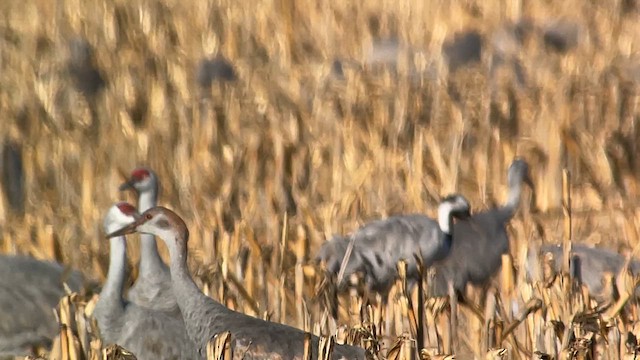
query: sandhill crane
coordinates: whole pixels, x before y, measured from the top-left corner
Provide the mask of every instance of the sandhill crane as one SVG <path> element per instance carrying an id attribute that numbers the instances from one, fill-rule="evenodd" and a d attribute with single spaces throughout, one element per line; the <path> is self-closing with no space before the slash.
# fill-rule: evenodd
<path id="1" fill-rule="evenodd" d="M 300 359 L 303 354 L 305 332 L 296 328 L 255 318 L 229 309 L 202 293 L 190 275 L 187 266 L 187 244 L 189 233 L 184 221 L 172 211 L 163 207 L 155 207 L 146 211 L 133 223 L 107 236 L 115 237 L 135 232 L 147 233 L 155 235 L 162 239 L 169 249 L 172 284 L 190 338 L 195 344 L 200 354 L 204 354 L 207 342 L 215 335 L 227 331 L 231 333 L 234 351 L 237 357 L 244 354 L 245 358 L 268 359 Z M 333 359 L 365 359 L 364 349 L 345 345 L 339 345 L 334 348 Z M 317 360 L 319 338 L 312 335 L 312 357 Z"/>
<path id="2" fill-rule="evenodd" d="M 571 247 L 572 254 L 580 259 L 579 271 L 582 283 L 586 285 L 592 297 L 599 301 L 604 301 L 609 300 L 601 296 L 607 293 L 605 287 L 605 274 L 618 275 L 624 267 L 626 259 L 620 254 L 608 249 L 591 247 L 586 245 L 573 243 Z M 540 247 L 539 251 L 529 249 L 525 270 L 527 279 L 535 281 L 542 281 L 543 279 L 539 262 L 540 256 L 546 253 L 551 253 L 553 257 L 554 272 L 560 272 L 562 268 L 563 252 L 563 246 L 559 244 L 545 244 Z M 640 274 L 640 261 L 632 259 L 629 265 L 631 272 L 635 275 Z"/>
<path id="3" fill-rule="evenodd" d="M 346 278 L 355 272 L 363 272 L 368 287 L 377 292 L 386 293 L 397 277 L 397 262 L 402 259 L 407 262 L 407 270 L 408 286 L 410 287 L 420 278 L 414 254 L 420 255 L 424 266 L 429 266 L 447 256 L 452 246 L 452 240 L 451 231 L 454 217 L 465 218 L 469 216 L 470 206 L 467 200 L 461 195 L 455 194 L 446 197 L 441 201 L 438 210 L 438 221 L 419 214 L 393 216 L 386 219 L 375 221 L 367 224 L 348 237 L 337 236 L 323 245 L 316 257 L 316 261 L 324 261 L 328 273 L 337 273 L 342 262 L 350 241 L 353 241 L 353 250 L 347 261 L 344 272 Z"/>
<path id="4" fill-rule="evenodd" d="M 26 256 L 18 256 L 0 255 L 0 310 L 0 357 L 9 356 L 21 356 L 32 355 L 32 349 L 36 347 L 50 347 L 53 339 L 58 332 L 59 328 L 55 318 L 53 310 L 57 305 L 61 297 L 65 296 L 64 282 L 73 291 L 80 291 L 83 286 L 83 275 L 77 271 L 70 271 L 60 264 L 52 261 L 42 261 Z"/>
<path id="5" fill-rule="evenodd" d="M 175 317 L 180 317 L 175 297 L 171 289 L 171 282 L 169 269 L 159 255 L 155 238 L 149 234 L 140 234 L 140 252 L 139 275 L 136 281 L 130 289 L 128 293 L 129 300 L 139 305 L 153 309 L 173 312 Z M 143 212 L 157 205 L 159 183 L 157 175 L 150 169 L 141 167 L 133 170 L 128 180 L 119 187 L 121 191 L 131 189 L 136 191 L 139 196 L 138 203 L 139 211 Z"/>
<path id="6" fill-rule="evenodd" d="M 162 311 L 152 310 L 124 300 L 122 295 L 125 279 L 126 245 L 124 236 L 110 237 L 110 260 L 107 278 L 93 313 L 98 325 L 102 339 L 105 344 L 117 344 L 132 352 L 139 359 L 191 359 L 198 358 L 194 346 L 189 339 L 182 319 L 177 319 Z M 134 222 L 139 215 L 133 206 L 121 201 L 110 208 L 104 220 L 104 230 L 108 234 Z"/>
<path id="7" fill-rule="evenodd" d="M 533 184 L 530 178 L 528 165 L 522 158 L 516 158 L 511 164 L 508 171 L 508 199 L 505 205 L 492 209 L 476 213 L 466 220 L 455 222 L 453 245 L 448 257 L 436 265 L 436 274 L 433 285 L 432 294 L 439 296 L 450 295 L 448 286 L 450 281 L 457 293 L 462 294 L 467 283 L 471 283 L 475 285 L 485 285 L 501 266 L 502 255 L 509 251 L 509 239 L 505 227 L 517 210 L 520 202 L 523 184 L 525 183 L 533 189 Z"/>

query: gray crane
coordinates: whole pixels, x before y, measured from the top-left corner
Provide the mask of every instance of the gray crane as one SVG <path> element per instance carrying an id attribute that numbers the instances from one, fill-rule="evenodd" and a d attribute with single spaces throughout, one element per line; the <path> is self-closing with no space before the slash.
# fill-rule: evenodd
<path id="1" fill-rule="evenodd" d="M 101 338 L 105 344 L 117 344 L 132 352 L 139 359 L 193 359 L 200 358 L 195 351 L 195 347 L 188 337 L 183 320 L 172 317 L 168 313 L 143 307 L 135 303 L 123 300 L 123 290 L 126 273 L 126 245 L 124 236 L 110 237 L 110 260 L 107 278 L 93 313 L 99 327 Z M 104 220 L 104 230 L 108 234 L 134 222 L 139 216 L 135 208 L 128 203 L 120 202 L 110 208 Z"/>
<path id="2" fill-rule="evenodd" d="M 129 290 L 128 295 L 129 300 L 145 307 L 173 313 L 176 318 L 180 317 L 179 311 L 176 300 L 171 288 L 170 270 L 159 255 L 155 238 L 148 234 L 140 234 L 140 253 L 139 272 L 137 280 Z M 133 170 L 128 180 L 119 187 L 121 191 L 132 189 L 139 195 L 138 203 L 139 211 L 143 212 L 157 205 L 159 182 L 157 175 L 150 169 L 142 167 Z"/>
<path id="3" fill-rule="evenodd" d="M 414 254 L 419 255 L 424 266 L 428 266 L 446 257 L 452 246 L 452 237 L 453 217 L 464 219 L 470 216 L 470 205 L 462 195 L 454 194 L 443 198 L 438 207 L 438 222 L 421 214 L 398 215 L 366 224 L 348 237 L 336 236 L 322 246 L 316 257 L 316 261 L 323 261 L 329 274 L 337 274 L 340 268 L 350 241 L 353 241 L 353 249 L 345 266 L 343 278 L 347 278 L 352 274 L 359 272 L 364 274 L 365 282 L 371 290 L 385 294 L 393 284 L 398 275 L 397 262 L 402 259 L 407 263 L 407 284 L 410 289 L 420 277 Z"/>
<path id="4" fill-rule="evenodd" d="M 0 310 L 0 357 L 9 356 L 22 356 L 31 355 L 35 347 L 50 347 L 53 339 L 60 330 L 53 311 L 59 302 L 60 298 L 66 295 L 64 286 L 65 282 L 70 290 L 78 292 L 83 288 L 85 280 L 81 272 L 68 270 L 62 265 L 53 261 L 42 261 L 26 256 L 18 256 L 0 255 Z"/>
<path id="5" fill-rule="evenodd" d="M 526 184 L 533 189 L 533 184 L 530 178 L 528 165 L 522 158 L 515 158 L 508 170 L 508 201 L 502 206 L 476 213 L 464 221 L 455 222 L 453 233 L 453 245 L 449 256 L 435 266 L 436 273 L 433 284 L 432 294 L 436 296 L 443 296 L 450 295 L 449 288 L 450 281 L 457 293 L 462 295 L 467 284 L 485 285 L 501 266 L 502 255 L 509 252 L 509 239 L 506 230 L 506 225 L 514 215 L 519 206 L 523 185 Z"/>
<path id="6" fill-rule="evenodd" d="M 602 297 L 607 293 L 604 280 L 606 272 L 614 275 L 618 275 L 624 267 L 626 259 L 620 254 L 614 251 L 608 249 L 591 247 L 586 245 L 573 243 L 571 247 L 573 255 L 580 260 L 579 270 L 581 282 L 588 287 L 589 292 L 593 298 L 600 302 L 610 300 Z M 560 272 L 562 268 L 563 252 L 563 246 L 559 244 L 545 244 L 540 247 L 539 252 L 529 248 L 525 269 L 526 273 L 526 278 L 531 281 L 542 281 L 543 277 L 539 263 L 540 255 L 550 252 L 553 256 L 554 271 Z M 636 259 L 631 259 L 629 266 L 632 273 L 636 275 L 640 274 L 640 262 Z M 640 296 L 640 291 L 636 288 L 636 296 Z"/>
<path id="7" fill-rule="evenodd" d="M 155 207 L 146 211 L 133 223 L 107 236 L 111 238 L 135 232 L 152 234 L 162 239 L 169 249 L 172 284 L 180 310 L 184 319 L 189 336 L 195 344 L 200 354 L 205 354 L 207 342 L 215 335 L 227 331 L 231 333 L 234 358 L 273 359 L 300 359 L 303 354 L 305 332 L 296 328 L 282 324 L 262 320 L 229 309 L 202 293 L 189 273 L 187 266 L 187 244 L 189 233 L 184 221 L 172 211 L 163 207 Z M 344 345 L 338 345 L 334 348 L 333 359 L 365 359 L 365 353 L 361 348 Z M 312 335 L 312 358 L 317 360 L 319 338 Z"/>

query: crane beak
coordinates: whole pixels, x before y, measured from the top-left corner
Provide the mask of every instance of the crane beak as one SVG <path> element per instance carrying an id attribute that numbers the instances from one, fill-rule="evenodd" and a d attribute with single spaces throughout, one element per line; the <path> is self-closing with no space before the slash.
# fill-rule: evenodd
<path id="1" fill-rule="evenodd" d="M 129 179 L 124 183 L 119 186 L 119 191 L 123 191 L 131 189 L 135 190 L 135 182 L 133 179 Z"/>
<path id="2" fill-rule="evenodd" d="M 107 235 L 107 238 L 113 238 L 111 237 L 121 236 L 133 233 L 137 231 L 137 227 L 142 223 L 144 222 L 142 217 L 138 217 L 135 221 L 128 225 Z"/>

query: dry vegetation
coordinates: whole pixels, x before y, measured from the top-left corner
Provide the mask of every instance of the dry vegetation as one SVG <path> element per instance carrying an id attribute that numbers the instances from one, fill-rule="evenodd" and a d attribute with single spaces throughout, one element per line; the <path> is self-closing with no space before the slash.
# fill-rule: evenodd
<path id="1" fill-rule="evenodd" d="M 505 200 L 507 166 L 516 154 L 529 160 L 538 195 L 525 205 L 511 224 L 513 265 L 519 269 L 526 245 L 562 241 L 562 168 L 572 174 L 573 240 L 611 248 L 637 248 L 640 157 L 636 157 L 640 115 L 640 21 L 634 1 L 459 1 L 219 0 L 213 1 L 25 0 L 1 2 L 0 23 L 0 127 L 5 145 L 0 253 L 28 253 L 38 258 L 55 258 L 101 281 L 107 272 L 108 244 L 101 232 L 102 214 L 115 201 L 129 196 L 116 191 L 123 175 L 139 164 L 149 165 L 161 176 L 161 203 L 179 212 L 189 224 L 192 267 L 205 290 L 231 307 L 324 334 L 337 333 L 313 294 L 320 277 L 308 261 L 330 234 L 349 232 L 367 220 L 404 212 L 434 214 L 438 198 L 454 190 L 466 195 L 477 211 Z M 560 278 L 553 285 L 529 284 L 506 273 L 501 286 L 488 293 L 485 322 L 462 308 L 458 358 L 543 358 L 545 352 L 562 359 L 619 358 L 630 351 L 625 347 L 628 330 L 640 337 L 635 301 L 621 314 L 613 305 L 602 312 Z M 361 298 L 342 297 L 338 323 L 360 328 L 355 333 L 337 329 L 338 342 L 346 337 L 369 346 L 378 344 L 380 358 L 405 356 L 417 332 L 407 297 L 395 292 L 384 317 L 377 306 L 361 309 Z M 481 60 L 450 71 L 441 47 L 458 32 L 475 30 L 484 37 Z M 446 353 L 446 315 L 435 316 L 443 306 L 439 300 L 429 300 L 424 323 L 427 352 Z M 199 84 L 196 70 L 200 60 L 220 53 L 234 65 L 237 81 Z M 401 45 L 396 70 L 374 63 L 369 52 L 375 39 L 395 37 Z M 575 35 L 562 52 L 543 42 L 543 30 L 557 20 Z M 72 65 L 82 54 L 82 38 L 94 47 L 93 62 L 107 85 L 99 91 L 91 87 L 90 65 Z M 11 151 L 22 159 L 24 170 L 23 189 L 8 190 L 18 178 L 8 159 Z M 79 343 L 98 357 L 100 345 L 81 335 Z M 75 295 L 64 301 L 83 311 L 86 299 Z M 513 24 L 526 17 L 523 28 L 521 43 L 516 40 Z M 616 277 L 622 296 L 633 279 Z M 333 59 L 344 59 L 342 77 L 332 68 Z M 136 263 L 137 240 L 132 240 L 129 252 Z M 524 313 L 528 301 L 532 314 Z"/>

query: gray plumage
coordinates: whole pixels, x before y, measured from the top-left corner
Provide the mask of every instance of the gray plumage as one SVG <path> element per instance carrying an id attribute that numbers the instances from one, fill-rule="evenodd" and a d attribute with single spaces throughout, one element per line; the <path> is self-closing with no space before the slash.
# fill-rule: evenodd
<path id="1" fill-rule="evenodd" d="M 169 316 L 166 312 L 153 310 L 125 300 L 122 295 L 125 277 L 126 247 L 124 236 L 110 238 L 110 262 L 107 278 L 93 313 L 98 325 L 102 339 L 104 344 L 118 344 L 134 354 L 139 359 L 193 359 L 198 358 L 193 345 L 187 335 L 183 320 Z M 105 232 L 109 233 L 134 222 L 137 215 L 135 208 L 131 205 L 126 203 L 119 203 L 111 207 L 104 221 Z"/>
<path id="2" fill-rule="evenodd" d="M 578 257 L 580 261 L 579 271 L 582 283 L 586 285 L 592 297 L 599 301 L 609 300 L 601 297 L 602 294 L 606 294 L 603 281 L 605 273 L 610 273 L 616 276 L 620 273 L 625 264 L 626 259 L 620 254 L 608 249 L 596 248 L 581 244 L 573 244 L 572 245 L 572 254 Z M 546 253 L 552 253 L 554 261 L 553 263 L 555 272 L 560 272 L 562 268 L 563 252 L 563 246 L 559 244 L 543 244 L 537 252 L 530 248 L 525 268 L 526 278 L 530 281 L 543 281 L 543 276 L 541 272 L 539 259 Z M 631 259 L 629 266 L 634 275 L 640 274 L 640 263 L 637 259 Z M 636 290 L 636 295 L 640 295 L 638 290 Z"/>
<path id="3" fill-rule="evenodd" d="M 453 245 L 449 256 L 435 267 L 436 275 L 433 284 L 432 295 L 443 296 L 448 295 L 448 282 L 452 282 L 455 290 L 462 293 L 469 282 L 475 285 L 485 285 L 501 266 L 502 255 L 509 252 L 509 240 L 506 230 L 506 225 L 511 219 L 517 210 L 519 205 L 522 191 L 522 185 L 525 183 L 534 188 L 530 179 L 528 165 L 523 159 L 517 158 L 511 164 L 508 171 L 508 182 L 509 190 L 507 203 L 503 206 L 477 213 L 465 220 L 454 223 Z"/>
<path id="4" fill-rule="evenodd" d="M 444 259 L 450 251 L 452 242 L 450 231 L 454 217 L 469 217 L 470 204 L 462 195 L 451 195 L 441 201 L 438 211 L 438 221 L 419 214 L 393 216 L 386 219 L 374 221 L 365 225 L 348 237 L 337 236 L 322 246 L 316 257 L 316 261 L 324 261 L 327 271 L 334 274 L 338 273 L 351 238 L 353 238 L 353 250 L 345 266 L 344 279 L 359 271 L 363 274 L 367 285 L 376 292 L 385 293 L 393 284 L 398 275 L 397 264 L 399 260 L 404 259 L 407 264 L 407 275 L 409 288 L 413 285 L 419 276 L 415 255 L 420 255 L 424 266 L 430 266 L 435 262 Z"/>
<path id="5" fill-rule="evenodd" d="M 16 256 L 0 255 L 0 310 L 0 356 L 22 356 L 31 355 L 32 348 L 38 346 L 49 347 L 59 330 L 53 311 L 59 301 L 65 294 L 63 283 L 67 284 L 72 291 L 80 291 L 83 286 L 83 275 L 76 271 L 69 271 L 57 262 L 37 260 L 27 256 Z"/>
<path id="6" fill-rule="evenodd" d="M 176 300 L 171 287 L 170 271 L 159 255 L 154 235 L 140 234 L 140 258 L 138 278 L 129 290 L 128 295 L 129 300 L 139 305 L 156 310 L 162 310 L 170 313 L 176 318 L 181 318 Z M 130 179 L 119 187 L 121 191 L 132 189 L 139 195 L 138 203 L 139 211 L 143 212 L 157 205 L 159 182 L 157 175 L 149 168 L 137 168 L 132 171 Z"/>
<path id="7" fill-rule="evenodd" d="M 195 284 L 187 268 L 187 252 L 188 230 L 182 219 L 170 210 L 162 207 L 156 207 L 147 211 L 134 223 L 108 236 L 112 237 L 134 232 L 151 233 L 162 239 L 169 248 L 172 281 L 174 292 L 179 295 L 177 299 L 189 336 L 201 354 L 205 354 L 207 342 L 215 335 L 228 330 L 231 334 L 234 359 L 246 358 L 255 359 L 300 359 L 303 354 L 305 332 L 286 325 L 266 321 L 233 311 L 203 294 Z M 334 348 L 333 359 L 365 359 L 364 349 L 351 346 L 338 345 Z M 318 359 L 318 336 L 312 336 L 312 359 Z"/>

